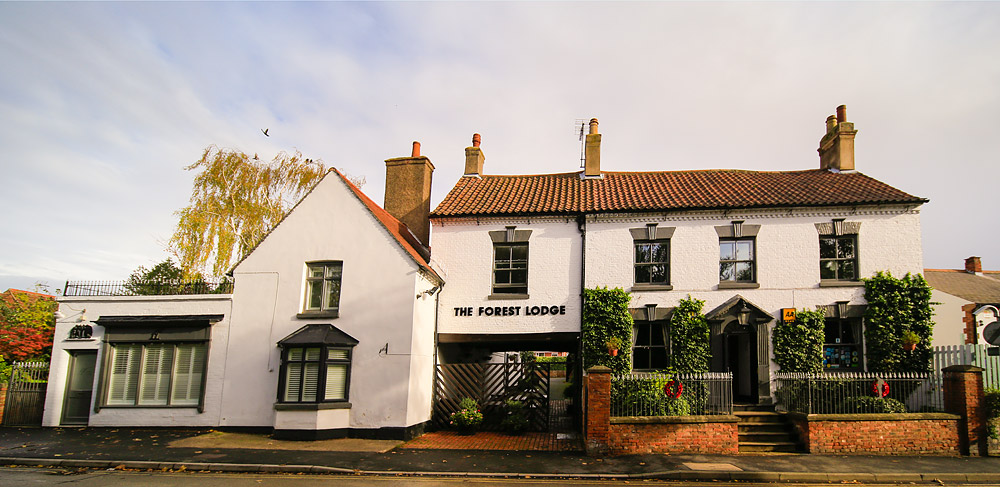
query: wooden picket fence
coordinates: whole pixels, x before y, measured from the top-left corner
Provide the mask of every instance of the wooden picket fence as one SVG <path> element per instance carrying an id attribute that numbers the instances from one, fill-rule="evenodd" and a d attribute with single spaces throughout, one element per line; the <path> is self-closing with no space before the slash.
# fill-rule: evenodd
<path id="1" fill-rule="evenodd" d="M 965 344 L 933 347 L 932 370 L 934 372 L 932 388 L 940 391 L 943 385 L 942 368 L 954 365 L 973 365 L 983 368 L 983 377 L 984 387 L 1000 388 L 1000 356 L 990 356 L 988 351 L 991 347 L 980 344 Z M 933 405 L 938 409 L 943 410 L 943 402 Z M 938 401 L 943 401 L 940 395 L 936 395 Z"/>
<path id="2" fill-rule="evenodd" d="M 12 366 L 11 375 L 7 390 L 3 411 L 2 426 L 41 426 L 49 368 L 49 364 L 45 362 L 14 362 Z"/>
<path id="3" fill-rule="evenodd" d="M 467 396 L 477 401 L 485 417 L 483 429 L 496 430 L 500 428 L 498 419 L 502 419 L 505 400 L 515 400 L 524 402 L 531 430 L 544 431 L 548 429 L 550 386 L 550 363 L 470 363 L 466 364 L 438 364 L 435 385 L 435 397 L 432 420 L 435 426 L 441 428 L 449 427 L 450 414 L 458 410 L 459 402 Z"/>

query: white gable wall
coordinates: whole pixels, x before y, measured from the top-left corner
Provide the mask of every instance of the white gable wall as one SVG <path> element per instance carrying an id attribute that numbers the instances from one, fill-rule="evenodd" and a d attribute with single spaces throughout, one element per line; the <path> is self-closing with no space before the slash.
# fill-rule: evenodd
<path id="1" fill-rule="evenodd" d="M 269 426 L 273 424 L 281 354 L 277 342 L 307 324 L 330 323 L 359 341 L 353 352 L 349 390 L 351 428 L 370 428 L 410 425 L 408 407 L 412 388 L 410 371 L 414 341 L 414 312 L 427 313 L 427 308 L 414 305 L 418 266 L 336 174 L 329 174 L 315 188 L 234 271 L 233 331 L 222 424 L 230 426 Z M 297 319 L 303 303 L 306 262 L 336 260 L 344 262 L 339 318 Z M 412 393 L 430 395 L 430 388 Z M 389 353 L 379 353 L 387 344 Z"/>

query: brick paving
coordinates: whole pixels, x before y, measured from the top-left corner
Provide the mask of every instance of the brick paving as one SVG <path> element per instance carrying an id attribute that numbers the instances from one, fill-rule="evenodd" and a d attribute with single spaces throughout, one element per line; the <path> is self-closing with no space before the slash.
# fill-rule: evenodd
<path id="1" fill-rule="evenodd" d="M 463 435 L 451 430 L 445 430 L 428 433 L 406 443 L 401 447 L 407 449 L 479 450 L 514 451 L 583 451 L 581 436 L 573 432 L 572 420 L 568 412 L 569 400 L 551 400 L 550 405 L 549 432 L 529 432 L 519 435 L 513 435 L 497 432 L 478 432 L 472 435 Z"/>
<path id="2" fill-rule="evenodd" d="M 472 435 L 462 435 L 454 431 L 444 430 L 425 434 L 404 444 L 401 448 L 408 449 L 482 450 L 513 451 L 582 451 L 582 444 L 578 435 L 570 435 L 551 432 L 529 432 L 519 435 L 510 435 L 505 433 L 491 432 L 478 432 Z"/>

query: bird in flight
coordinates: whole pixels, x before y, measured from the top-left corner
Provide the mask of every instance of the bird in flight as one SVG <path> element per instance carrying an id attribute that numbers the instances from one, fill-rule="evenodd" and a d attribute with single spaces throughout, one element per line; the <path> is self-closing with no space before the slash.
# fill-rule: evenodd
<path id="1" fill-rule="evenodd" d="M 262 132 L 265 136 L 269 137 L 269 133 L 268 135 L 269 128 L 267 129 L 262 129 Z"/>

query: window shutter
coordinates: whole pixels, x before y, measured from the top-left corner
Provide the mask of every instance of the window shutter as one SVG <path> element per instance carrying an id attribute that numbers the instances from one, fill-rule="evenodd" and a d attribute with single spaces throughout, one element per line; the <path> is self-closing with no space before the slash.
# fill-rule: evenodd
<path id="1" fill-rule="evenodd" d="M 173 345 L 147 345 L 139 394 L 139 405 L 166 405 L 170 383 L 170 375 L 174 350 Z"/>
<path id="2" fill-rule="evenodd" d="M 112 362 L 109 389 L 107 401 L 108 405 L 134 405 L 139 376 L 139 361 L 141 353 L 141 345 L 117 345 L 112 347 Z"/>
<path id="3" fill-rule="evenodd" d="M 177 346 L 177 356 L 175 362 L 173 389 L 171 395 L 171 405 L 196 405 L 200 402 L 201 385 L 205 367 L 206 347 L 202 344 L 186 344 Z"/>
<path id="4" fill-rule="evenodd" d="M 342 400 L 346 398 L 347 364 L 328 364 L 326 381 L 325 396 L 325 400 Z"/>
<path id="5" fill-rule="evenodd" d="M 286 365 L 285 392 L 284 401 L 289 402 L 298 402 L 302 384 L 301 378 L 302 364 L 300 363 L 290 363 Z M 289 354 L 289 358 L 291 361 L 292 352 L 290 349 Z M 300 352 L 301 352 L 301 349 L 296 349 Z"/>
<path id="6" fill-rule="evenodd" d="M 302 402 L 315 402 L 317 399 L 317 393 L 319 382 L 319 363 L 306 363 L 303 376 L 302 392 Z"/>

